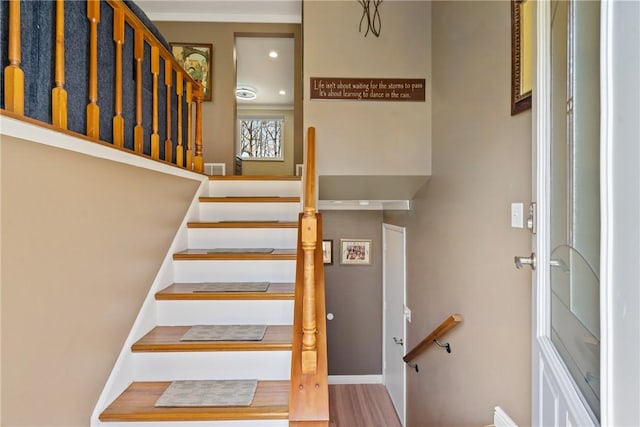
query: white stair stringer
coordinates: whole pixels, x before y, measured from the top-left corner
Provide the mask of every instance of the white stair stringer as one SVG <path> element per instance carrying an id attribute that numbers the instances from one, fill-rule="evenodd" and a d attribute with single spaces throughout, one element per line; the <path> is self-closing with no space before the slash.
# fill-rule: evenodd
<path id="1" fill-rule="evenodd" d="M 91 426 L 101 426 L 105 425 L 114 426 L 114 424 L 101 422 L 98 418 L 104 409 L 133 381 L 133 364 L 131 346 L 157 324 L 155 294 L 173 281 L 174 275 L 174 267 L 173 254 L 188 247 L 187 223 L 198 219 L 199 205 L 199 197 L 208 191 L 208 181 L 207 177 L 202 177 L 201 184 L 181 224 L 154 280 L 150 287 L 140 310 L 117 358 L 111 373 L 97 402 L 91 417 Z"/>
<path id="2" fill-rule="evenodd" d="M 131 351 L 131 345 L 156 326 L 185 326 L 203 324 L 246 324 L 291 325 L 293 321 L 293 299 L 225 299 L 155 300 L 155 294 L 172 283 L 237 282 L 259 282 L 288 283 L 295 282 L 295 260 L 213 260 L 173 259 L 173 254 L 188 249 L 271 247 L 275 249 L 295 249 L 297 245 L 297 228 L 278 228 L 187 228 L 187 222 L 244 221 L 296 221 L 302 208 L 300 202 L 200 202 L 198 197 L 239 196 L 300 197 L 302 188 L 300 181 L 213 180 L 203 184 L 183 223 L 139 314 L 92 416 L 91 426 L 130 427 L 174 427 L 178 426 L 209 427 L 283 427 L 289 425 L 287 420 L 256 419 L 203 421 L 134 421 L 100 422 L 98 416 L 133 381 L 156 381 L 222 379 L 288 380 L 290 376 L 291 350 L 256 349 L 221 351 Z"/>

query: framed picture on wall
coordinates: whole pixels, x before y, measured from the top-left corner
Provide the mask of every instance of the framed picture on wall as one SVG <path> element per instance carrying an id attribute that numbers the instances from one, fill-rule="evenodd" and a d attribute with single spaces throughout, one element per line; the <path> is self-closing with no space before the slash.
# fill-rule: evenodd
<path id="1" fill-rule="evenodd" d="M 331 240 L 323 240 L 322 244 L 323 256 L 323 263 L 326 264 L 333 264 L 333 241 Z"/>
<path id="2" fill-rule="evenodd" d="M 177 61 L 194 80 L 199 80 L 203 86 L 204 92 L 203 101 L 212 101 L 212 84 L 213 64 L 212 60 L 213 54 L 213 45 L 201 43 L 184 43 L 170 42 L 172 53 Z"/>
<path id="3" fill-rule="evenodd" d="M 341 253 L 340 263 L 344 265 L 371 265 L 371 240 L 357 239 L 340 239 Z"/>

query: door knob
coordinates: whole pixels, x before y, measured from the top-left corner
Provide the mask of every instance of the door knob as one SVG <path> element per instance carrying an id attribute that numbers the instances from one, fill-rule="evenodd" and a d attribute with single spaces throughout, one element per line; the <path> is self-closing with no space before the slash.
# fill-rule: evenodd
<path id="1" fill-rule="evenodd" d="M 394 343 L 399 345 L 402 346 L 403 346 L 403 340 L 401 337 L 400 339 L 396 337 L 393 337 L 393 339 Z"/>
<path id="2" fill-rule="evenodd" d="M 521 269 L 525 265 L 529 265 L 533 271 L 536 267 L 536 258 L 535 253 L 530 253 L 532 254 L 528 257 L 515 256 L 514 259 L 515 265 L 517 269 Z"/>

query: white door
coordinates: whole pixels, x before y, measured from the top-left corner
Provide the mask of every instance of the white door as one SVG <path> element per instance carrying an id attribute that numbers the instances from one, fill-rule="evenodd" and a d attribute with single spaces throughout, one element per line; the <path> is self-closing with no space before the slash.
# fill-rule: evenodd
<path id="1" fill-rule="evenodd" d="M 405 423 L 405 409 L 406 377 L 405 364 L 402 359 L 405 353 L 404 344 L 406 340 L 405 307 L 406 280 L 405 275 L 405 228 L 391 225 L 383 224 L 383 360 L 383 381 L 387 388 L 402 425 Z"/>
<path id="2" fill-rule="evenodd" d="M 532 424 L 536 426 L 599 426 L 601 409 L 600 388 L 600 258 L 601 248 L 600 133 L 601 111 L 600 88 L 601 4 L 597 1 L 537 1 L 536 86 L 534 90 L 534 192 L 537 204 L 538 227 L 533 245 L 538 263 L 533 275 L 532 392 Z"/>

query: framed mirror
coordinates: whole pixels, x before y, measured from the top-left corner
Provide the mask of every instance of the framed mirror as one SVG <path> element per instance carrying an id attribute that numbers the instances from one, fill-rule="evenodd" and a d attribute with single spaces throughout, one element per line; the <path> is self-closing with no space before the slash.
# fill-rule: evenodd
<path id="1" fill-rule="evenodd" d="M 533 26 L 534 0 L 511 0 L 511 27 L 512 39 L 511 88 L 511 116 L 531 108 L 531 99 L 533 80 Z"/>

